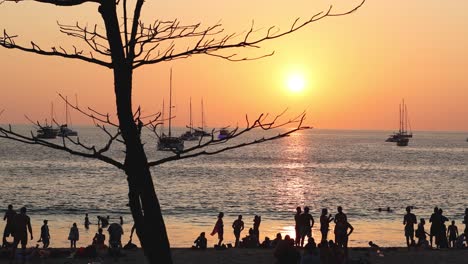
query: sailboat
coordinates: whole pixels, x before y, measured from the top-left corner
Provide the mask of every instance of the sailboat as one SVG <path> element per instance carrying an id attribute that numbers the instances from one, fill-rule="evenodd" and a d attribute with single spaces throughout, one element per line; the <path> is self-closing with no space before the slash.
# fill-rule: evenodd
<path id="1" fill-rule="evenodd" d="M 181 139 L 177 137 L 172 137 L 171 132 L 172 110 L 172 69 L 171 67 L 170 76 L 170 81 L 169 114 L 169 118 L 168 133 L 166 136 L 163 132 L 158 140 L 157 149 L 161 151 L 174 151 L 179 152 L 183 151 L 184 147 L 184 141 Z"/>
<path id="2" fill-rule="evenodd" d="M 202 109 L 201 115 L 202 119 L 201 120 L 201 127 L 200 127 L 197 129 L 194 128 L 194 135 L 199 136 L 197 137 L 211 136 L 211 133 L 206 132 L 205 130 L 206 126 L 204 114 L 204 109 L 203 98 L 201 101 L 201 111 Z"/>
<path id="3" fill-rule="evenodd" d="M 410 131 L 408 133 L 408 127 L 409 123 L 408 118 L 408 114 L 407 107 L 403 99 L 402 102 L 399 106 L 399 131 L 393 134 L 388 138 L 387 138 L 386 142 L 396 142 L 398 147 L 399 146 L 407 146 L 409 142 L 409 138 L 413 138 L 413 135 L 410 127 Z"/>
<path id="4" fill-rule="evenodd" d="M 193 127 L 192 110 L 191 97 L 190 99 L 190 111 L 189 124 L 188 129 L 189 127 L 189 131 L 187 131 L 183 134 L 179 138 L 185 141 L 192 141 L 199 140 L 199 136 L 196 135 L 194 130 Z"/>
<path id="5" fill-rule="evenodd" d="M 69 118 L 70 120 L 70 125 L 71 123 L 71 117 L 70 119 L 69 116 L 68 102 L 66 97 L 65 100 L 65 113 L 66 119 L 65 124 L 60 125 L 58 135 L 59 137 L 78 136 L 78 132 L 68 127 L 69 122 Z"/>
<path id="6" fill-rule="evenodd" d="M 36 137 L 42 139 L 55 139 L 57 136 L 59 132 L 59 129 L 53 127 L 53 115 L 54 111 L 53 108 L 53 104 L 51 104 L 51 120 L 50 125 L 47 124 L 47 120 L 45 126 L 40 127 L 37 131 L 37 133 Z"/>

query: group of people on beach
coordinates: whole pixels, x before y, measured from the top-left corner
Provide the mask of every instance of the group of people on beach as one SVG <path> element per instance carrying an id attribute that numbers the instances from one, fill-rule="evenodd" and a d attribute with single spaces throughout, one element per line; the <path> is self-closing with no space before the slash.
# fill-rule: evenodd
<path id="1" fill-rule="evenodd" d="M 430 233 L 425 232 L 425 224 L 426 222 L 424 218 L 420 218 L 419 225 L 417 222 L 417 218 L 411 211 L 411 206 L 406 208 L 407 213 L 404 216 L 403 223 L 405 226 L 405 234 L 407 246 L 411 247 L 415 246 L 425 248 L 433 247 L 433 240 L 436 248 L 466 248 L 465 241 L 468 246 L 468 208 L 466 208 L 463 222 L 465 226 L 464 232 L 459 232 L 454 220 L 452 220 L 450 225 L 447 227 L 445 223 L 450 221 L 447 217 L 443 215 L 443 210 L 435 206 L 434 211 L 430 217 L 429 221 L 431 224 Z M 414 228 L 414 224 L 417 224 L 417 228 L 415 232 Z M 427 235 L 431 238 L 428 242 Z M 418 239 L 416 243 L 414 237 Z"/>
<path id="2" fill-rule="evenodd" d="M 8 208 L 4 216 L 4 220 L 6 223 L 3 235 L 3 239 L 2 248 L 11 248 L 11 256 L 14 257 L 18 246 L 20 244 L 23 251 L 24 252 L 28 243 L 28 232 L 29 230 L 30 240 L 33 240 L 33 235 L 30 217 L 26 214 L 27 210 L 26 207 L 22 207 L 19 214 L 14 210 L 12 205 L 8 205 Z M 108 248 L 105 244 L 106 237 L 103 233 L 103 228 L 107 228 L 109 235 L 109 249 L 117 249 L 122 248 L 121 238 L 123 234 L 123 230 L 122 226 L 124 218 L 120 217 L 120 223 L 113 223 L 109 224 L 110 216 L 104 217 L 98 216 L 98 231 L 93 238 L 91 246 L 94 250 Z M 43 242 L 43 249 L 49 248 L 51 238 L 48 224 L 48 220 L 44 220 L 40 230 L 40 238 L 37 242 Z M 68 239 L 70 242 L 70 248 L 75 249 L 77 248 L 76 244 L 80 237 L 79 229 L 77 224 L 73 223 L 69 232 Z M 89 220 L 88 214 L 85 215 L 84 226 L 88 230 L 91 224 Z M 13 236 L 13 242 L 8 242 L 8 237 Z"/>

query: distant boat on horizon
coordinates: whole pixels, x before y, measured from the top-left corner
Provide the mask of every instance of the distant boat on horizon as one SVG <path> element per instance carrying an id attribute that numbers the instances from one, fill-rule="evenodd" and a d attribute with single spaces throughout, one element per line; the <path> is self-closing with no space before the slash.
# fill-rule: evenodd
<path id="1" fill-rule="evenodd" d="M 197 128 L 193 128 L 194 132 L 194 136 L 195 135 L 199 137 L 202 137 L 211 136 L 211 133 L 205 131 L 206 127 L 206 124 L 204 111 L 204 107 L 203 98 L 201 101 L 201 127 Z"/>
<path id="2" fill-rule="evenodd" d="M 69 118 L 69 114 L 68 103 L 67 98 L 65 98 L 65 113 L 66 119 L 64 124 L 60 125 L 58 134 L 57 135 L 57 136 L 62 137 L 74 136 L 78 136 L 78 132 L 69 127 L 68 124 L 72 125 L 71 124 L 71 118 Z"/>
<path id="3" fill-rule="evenodd" d="M 186 127 L 190 129 L 189 130 L 182 134 L 179 138 L 185 141 L 194 141 L 199 140 L 199 136 L 195 134 L 194 128 L 193 128 L 192 109 L 191 96 L 189 106 L 190 110 L 189 111 L 189 126 Z"/>
<path id="4" fill-rule="evenodd" d="M 157 150 L 162 151 L 175 151 L 180 152 L 184 150 L 184 141 L 178 137 L 172 137 L 171 132 L 172 109 L 172 69 L 171 67 L 170 74 L 170 87 L 169 108 L 169 116 L 168 135 L 165 135 L 162 131 L 157 144 Z M 162 117 L 164 121 L 164 103 L 163 105 Z"/>
<path id="5" fill-rule="evenodd" d="M 410 125 L 409 124 L 407 107 L 403 99 L 401 104 L 399 106 L 399 131 L 391 135 L 387 138 L 386 142 L 396 142 L 398 147 L 399 146 L 407 146 L 409 142 L 409 138 L 412 138 L 413 136 Z M 408 126 L 410 127 L 410 131 L 408 133 Z"/>
<path id="6" fill-rule="evenodd" d="M 59 132 L 59 128 L 54 128 L 53 125 L 54 120 L 53 115 L 54 112 L 53 103 L 51 105 L 51 121 L 49 126 L 47 123 L 47 119 L 45 126 L 40 126 L 38 130 L 36 131 L 37 133 L 36 137 L 42 139 L 55 139 L 57 136 Z"/>
<path id="7" fill-rule="evenodd" d="M 218 139 L 222 140 L 223 139 L 228 139 L 226 138 L 230 137 L 230 132 L 227 128 L 223 128 L 221 129 L 220 130 L 218 135 Z"/>

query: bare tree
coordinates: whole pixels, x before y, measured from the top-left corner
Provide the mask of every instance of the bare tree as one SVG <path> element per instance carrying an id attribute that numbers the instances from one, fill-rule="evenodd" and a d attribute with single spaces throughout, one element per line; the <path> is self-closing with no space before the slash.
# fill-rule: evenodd
<path id="1" fill-rule="evenodd" d="M 103 33 L 96 26 L 90 27 L 79 24 L 69 25 L 58 24 L 60 31 L 69 36 L 77 38 L 85 43 L 89 50 L 83 50 L 76 47 L 69 49 L 60 46 L 44 49 L 34 42 L 27 46 L 16 44 L 17 36 L 9 34 L 5 29 L 0 37 L 0 46 L 10 49 L 18 49 L 26 52 L 49 56 L 57 56 L 72 59 L 76 59 L 113 69 L 115 98 L 117 109 L 117 121 L 113 121 L 109 114 L 102 114 L 90 108 L 82 109 L 75 105 L 70 105 L 83 114 L 97 121 L 98 125 L 108 136 L 108 142 L 101 147 L 85 145 L 78 139 L 64 138 L 60 144 L 40 139 L 33 135 L 24 135 L 17 133 L 10 127 L 0 129 L 0 137 L 14 140 L 28 144 L 41 145 L 84 157 L 96 159 L 106 162 L 124 171 L 127 176 L 129 188 L 129 202 L 137 233 L 146 256 L 151 263 L 172 263 L 168 238 L 159 202 L 154 187 L 150 171 L 150 167 L 166 162 L 204 155 L 211 155 L 236 148 L 259 143 L 284 137 L 298 130 L 308 128 L 303 125 L 305 113 L 284 122 L 278 121 L 282 114 L 270 118 L 266 115 L 261 115 L 251 123 L 246 118 L 246 127 L 242 129 L 234 129 L 226 140 L 215 139 L 213 135 L 200 141 L 197 145 L 160 160 L 148 161 L 140 136 L 143 125 L 155 131 L 157 126 L 161 121 L 160 115 L 153 116 L 152 120 L 144 122 L 141 117 L 139 109 L 135 111 L 132 105 L 132 81 L 133 71 L 139 67 L 188 57 L 199 54 L 213 56 L 232 61 L 251 60 L 273 55 L 270 53 L 255 57 L 243 57 L 234 52 L 239 48 L 259 48 L 260 43 L 288 35 L 312 23 L 328 17 L 348 15 L 362 6 L 365 0 L 350 10 L 340 13 L 332 13 L 332 5 L 326 10 L 315 14 L 306 20 L 295 19 L 290 28 L 283 30 L 273 27 L 266 29 L 262 35 L 255 34 L 254 24 L 249 30 L 242 34 L 225 34 L 221 24 L 204 27 L 200 24 L 183 24 L 177 20 L 167 21 L 158 20 L 148 25 L 140 21 L 144 0 L 134 0 L 133 11 L 129 11 L 128 0 L 34 0 L 41 3 L 62 6 L 74 6 L 89 3 L 96 3 L 104 24 Z M 211 150 L 207 148 L 221 144 L 255 129 L 271 130 L 292 123 L 296 124 L 295 128 L 279 134 L 240 144 L 221 147 Z M 125 144 L 125 157 L 122 162 L 105 155 L 115 141 Z M 187 46 L 181 47 L 175 43 L 180 40 L 191 43 Z M 0 4 L 7 2 L 20 2 L 24 0 L 3 0 Z M 107 127 L 115 127 L 112 133 Z"/>

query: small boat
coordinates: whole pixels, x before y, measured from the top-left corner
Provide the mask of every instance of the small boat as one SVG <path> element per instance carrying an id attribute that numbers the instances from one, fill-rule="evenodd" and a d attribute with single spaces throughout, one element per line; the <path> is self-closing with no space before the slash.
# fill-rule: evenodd
<path id="1" fill-rule="evenodd" d="M 205 131 L 206 127 L 204 111 L 204 109 L 203 98 L 201 101 L 201 118 L 202 116 L 201 123 L 201 127 L 197 128 L 193 128 L 194 132 L 194 136 L 195 135 L 199 137 L 204 137 L 211 136 L 211 133 Z"/>
<path id="2" fill-rule="evenodd" d="M 413 135 L 410 127 L 410 132 L 408 132 L 409 120 L 408 121 L 407 107 L 404 101 L 405 100 L 403 100 L 399 107 L 399 115 L 400 119 L 399 122 L 399 131 L 389 136 L 385 141 L 388 142 L 396 142 L 398 147 L 399 146 L 407 146 L 409 142 L 409 139 L 413 137 Z"/>
<path id="3" fill-rule="evenodd" d="M 59 130 L 58 128 L 54 128 L 51 126 L 47 126 L 47 125 L 37 130 L 37 136 L 35 137 L 42 139 L 55 139 L 57 136 L 59 132 Z"/>
<path id="4" fill-rule="evenodd" d="M 171 131 L 172 109 L 172 70 L 171 68 L 170 75 L 170 84 L 169 117 L 169 122 L 168 135 L 165 135 L 163 132 L 159 138 L 157 145 L 157 150 L 162 151 L 173 151 L 180 152 L 184 150 L 184 142 L 181 138 L 177 137 L 172 137 L 171 135 Z M 164 105 L 163 107 L 163 121 L 164 119 Z"/>
<path id="5" fill-rule="evenodd" d="M 189 127 L 188 125 L 189 130 L 182 134 L 179 138 L 185 141 L 194 141 L 199 140 L 199 136 L 195 134 L 193 127 L 192 110 L 191 97 L 190 100 L 190 112 L 189 123 Z"/>
<path id="6" fill-rule="evenodd" d="M 230 137 L 230 131 L 225 128 L 221 129 L 220 129 L 218 136 L 218 139 L 228 139 L 226 138 Z"/>
<path id="7" fill-rule="evenodd" d="M 71 125 L 71 118 L 69 118 L 68 102 L 66 97 L 65 99 L 65 112 L 66 120 L 65 124 L 60 125 L 58 135 L 56 136 L 63 137 L 74 136 L 78 136 L 78 132 L 68 127 L 69 122 L 69 120 Z"/>

